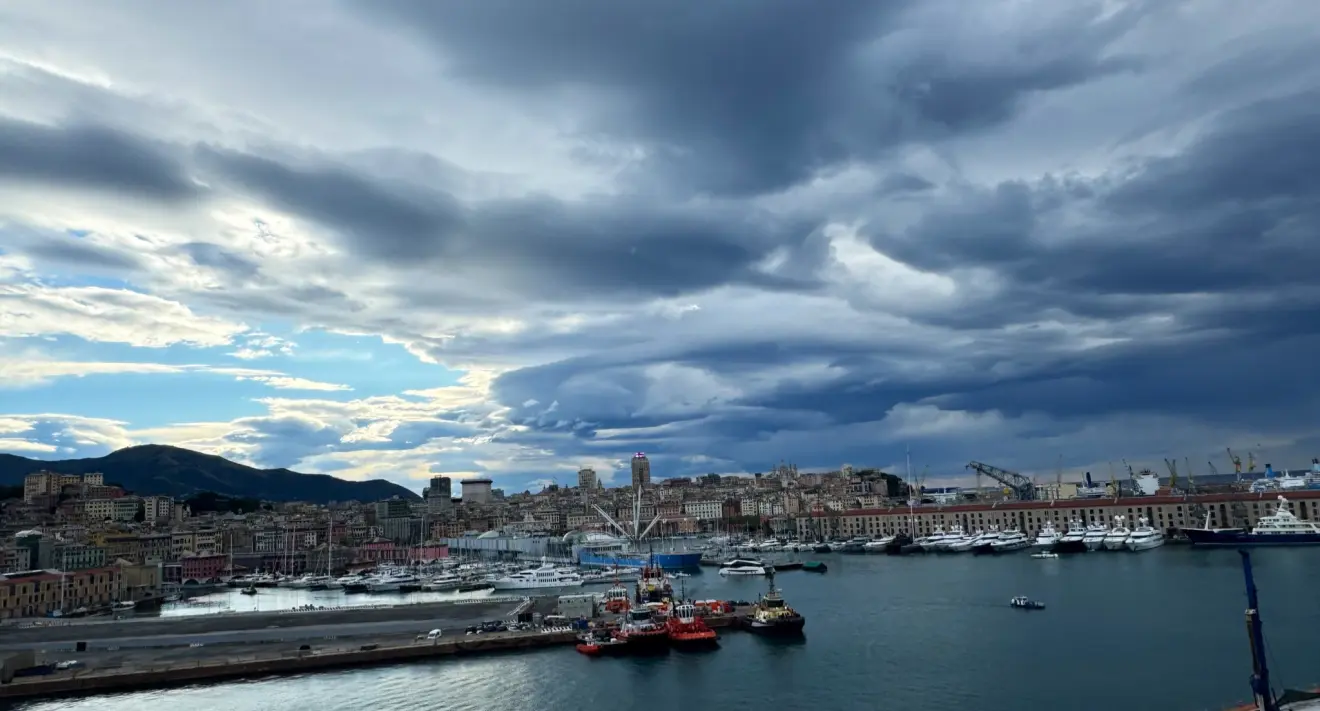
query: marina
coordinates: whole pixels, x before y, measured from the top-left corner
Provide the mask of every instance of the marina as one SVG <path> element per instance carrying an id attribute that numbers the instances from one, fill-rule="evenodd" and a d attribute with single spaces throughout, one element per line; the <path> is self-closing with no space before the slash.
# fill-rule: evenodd
<path id="1" fill-rule="evenodd" d="M 1104 554 L 1064 557 L 1048 566 L 1027 556 L 903 556 L 824 554 L 830 572 L 822 578 L 794 572 L 774 576 L 786 603 L 809 620 L 799 640 L 716 630 L 719 650 L 692 655 L 681 649 L 598 659 L 573 651 L 578 641 L 571 632 L 549 647 L 493 657 L 451 655 L 292 677 L 250 678 L 242 683 L 154 689 L 118 695 L 23 703 L 24 711 L 95 708 L 106 711 L 160 711 L 222 695 L 231 711 L 256 711 L 278 702 L 342 711 L 383 703 L 413 707 L 442 693 L 455 707 L 568 710 L 613 699 L 621 709 L 643 708 L 632 696 L 646 695 L 647 703 L 682 703 L 683 694 L 698 693 L 710 703 L 828 704 L 836 708 L 866 708 L 879 696 L 894 704 L 946 711 L 970 708 L 1007 711 L 1052 700 L 1085 711 L 1115 708 L 1218 711 L 1249 697 L 1243 679 L 1251 663 L 1240 624 L 1244 601 L 1238 556 L 1232 551 L 1170 545 L 1140 555 Z M 1320 617 L 1307 592 L 1320 549 L 1266 549 L 1255 553 L 1257 578 L 1267 600 L 1273 675 L 1295 687 L 1320 680 L 1309 651 Z M 1124 653 L 1122 688 L 1093 683 L 1095 669 L 1057 655 L 1038 655 L 1039 650 L 1070 639 L 1115 640 Z M 768 590 L 766 577 L 727 577 L 710 570 L 679 581 L 690 599 L 755 600 Z M 1037 681 L 1010 696 L 996 693 L 996 682 L 1018 673 L 1029 658 Z M 327 591 L 276 590 L 291 607 L 334 596 L 347 600 L 357 596 Z M 586 671 L 582 664 L 622 671 L 598 676 L 589 690 L 561 683 Z M 1048 604 L 1046 610 L 1030 614 L 1008 608 L 1006 600 L 1025 593 Z M 431 628 L 418 622 L 406 637 L 376 642 L 382 646 L 425 645 L 412 639 Z M 284 647 L 243 647 L 237 656 L 298 652 L 299 643 Z M 317 640 L 310 651 L 363 646 L 355 640 Z M 901 678 L 866 672 L 889 665 L 912 670 Z M 958 666 L 958 675 L 936 673 L 935 661 Z M 172 651 L 183 660 L 210 648 Z M 217 596 L 241 599 L 235 588 Z M 442 640 L 457 633 L 445 624 Z"/>

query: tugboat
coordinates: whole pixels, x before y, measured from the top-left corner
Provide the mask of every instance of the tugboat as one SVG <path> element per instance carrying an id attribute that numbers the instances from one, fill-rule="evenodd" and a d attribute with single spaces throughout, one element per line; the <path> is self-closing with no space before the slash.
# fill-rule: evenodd
<path id="1" fill-rule="evenodd" d="M 1031 600 L 1025 596 L 1016 596 L 1010 600 L 1010 606 L 1017 609 L 1036 610 L 1041 610 L 1045 609 L 1045 604 L 1038 601 Z"/>
<path id="2" fill-rule="evenodd" d="M 662 569 L 657 565 L 652 564 L 643 567 L 640 578 L 637 584 L 637 591 L 636 602 L 640 604 L 651 603 L 660 603 L 668 601 L 672 596 L 672 586 Z"/>
<path id="3" fill-rule="evenodd" d="M 770 636 L 796 636 L 802 634 L 805 624 L 804 617 L 787 605 L 775 587 L 773 571 L 768 573 L 769 589 L 767 593 L 761 596 L 752 613 L 745 616 L 743 622 L 746 629 L 754 633 Z"/>
<path id="4" fill-rule="evenodd" d="M 628 651 L 642 653 L 667 648 L 669 639 L 667 630 L 664 626 L 657 624 L 653 618 L 651 610 L 645 607 L 630 609 L 614 637 L 626 643 Z"/>
<path id="5" fill-rule="evenodd" d="M 588 656 L 614 656 L 624 653 L 628 648 L 628 642 L 619 638 L 611 636 L 607 633 L 598 631 L 581 634 L 576 648 L 578 652 Z"/>
<path id="6" fill-rule="evenodd" d="M 707 626 L 703 619 L 697 615 L 695 605 L 685 603 L 676 606 L 665 625 L 669 641 L 676 647 L 687 648 L 706 648 L 713 647 L 718 645 L 716 632 Z"/>

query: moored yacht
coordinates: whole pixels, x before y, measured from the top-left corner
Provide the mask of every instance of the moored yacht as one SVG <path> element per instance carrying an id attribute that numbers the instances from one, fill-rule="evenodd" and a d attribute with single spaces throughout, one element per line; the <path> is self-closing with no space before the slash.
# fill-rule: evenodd
<path id="1" fill-rule="evenodd" d="M 493 578 L 487 580 L 494 589 L 499 590 L 574 587 L 584 585 L 582 577 L 574 571 L 563 570 L 554 565 L 549 563 L 543 557 L 542 566 L 533 569 L 516 572 L 506 576 Z"/>
<path id="2" fill-rule="evenodd" d="M 1016 529 L 1012 529 L 1002 533 L 999 538 L 991 543 L 991 552 L 996 553 L 1005 553 L 1020 550 L 1031 546 L 1031 541 L 1027 535 Z"/>
<path id="3" fill-rule="evenodd" d="M 1048 548 L 1054 546 L 1062 537 L 1055 527 L 1053 521 L 1047 521 L 1042 527 L 1032 544 L 1035 547 Z"/>
<path id="4" fill-rule="evenodd" d="M 1136 528 L 1132 532 L 1126 542 L 1127 549 L 1133 551 L 1142 551 L 1162 546 L 1166 542 L 1163 532 L 1151 526 L 1147 518 L 1141 517 Z"/>
<path id="5" fill-rule="evenodd" d="M 971 551 L 975 554 L 989 553 L 993 551 L 993 544 L 998 541 L 1002 534 L 997 526 L 992 526 L 990 530 L 982 533 L 977 536 L 970 546 Z"/>
<path id="6" fill-rule="evenodd" d="M 977 543 L 984 534 L 983 530 L 979 529 L 972 533 L 964 534 L 962 538 L 948 544 L 947 549 L 950 552 L 959 553 L 971 550 Z"/>
<path id="7" fill-rule="evenodd" d="M 372 593 L 395 592 L 413 592 L 421 589 L 421 581 L 415 575 L 403 573 L 405 574 L 387 574 L 374 578 L 367 583 L 367 590 Z"/>
<path id="8" fill-rule="evenodd" d="M 871 553 L 882 553 L 896 539 L 896 535 L 884 535 L 879 538 L 870 541 L 863 545 L 864 552 Z"/>
<path id="9" fill-rule="evenodd" d="M 1058 553 L 1069 553 L 1084 552 L 1088 550 L 1085 544 L 1084 539 L 1086 528 L 1077 518 L 1073 518 L 1068 524 L 1066 532 L 1060 536 L 1050 551 Z"/>
<path id="10" fill-rule="evenodd" d="M 1205 528 L 1186 528 L 1182 529 L 1194 546 L 1262 546 L 1320 545 L 1320 525 L 1313 521 L 1301 520 L 1292 513 L 1287 499 L 1280 494 L 1278 506 L 1274 514 L 1261 517 L 1250 531 L 1239 528 L 1210 528 L 1208 515 Z"/>
<path id="11" fill-rule="evenodd" d="M 951 528 L 949 532 L 934 550 L 936 552 L 954 552 L 954 546 L 968 538 L 969 536 L 960 524 Z"/>
<path id="12" fill-rule="evenodd" d="M 918 539 L 914 543 L 918 545 L 924 550 L 929 552 L 936 550 L 942 546 L 948 535 L 941 526 L 929 535 Z"/>
<path id="13" fill-rule="evenodd" d="M 1086 527 L 1086 531 L 1083 540 L 1084 544 L 1088 551 L 1093 551 L 1102 549 L 1110 530 L 1105 526 L 1101 524 L 1091 524 Z"/>
<path id="14" fill-rule="evenodd" d="M 1115 526 L 1107 534 L 1104 538 L 1103 545 L 1106 550 L 1121 550 L 1125 548 L 1127 539 L 1131 535 L 1131 531 L 1125 524 L 1125 516 L 1119 515 L 1115 517 Z"/>
<path id="15" fill-rule="evenodd" d="M 719 569 L 719 574 L 727 576 L 766 575 L 769 567 L 762 561 L 758 559 L 740 558 L 736 558 L 725 562 L 724 566 Z"/>

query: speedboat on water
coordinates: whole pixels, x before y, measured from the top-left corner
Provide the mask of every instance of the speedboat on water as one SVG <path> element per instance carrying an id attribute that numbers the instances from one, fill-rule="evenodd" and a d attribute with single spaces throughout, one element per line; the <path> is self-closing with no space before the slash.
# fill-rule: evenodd
<path id="1" fill-rule="evenodd" d="M 1320 545 L 1320 525 L 1313 521 L 1301 520 L 1292 513 L 1287 499 L 1280 494 L 1278 506 L 1274 514 L 1261 517 L 1250 530 L 1239 528 L 1208 528 L 1208 517 L 1206 528 L 1186 528 L 1182 530 L 1192 544 L 1199 546 L 1277 546 Z"/>
<path id="2" fill-rule="evenodd" d="M 1115 527 L 1110 530 L 1105 537 L 1103 545 L 1106 550 L 1121 550 L 1125 549 L 1127 540 L 1131 535 L 1131 531 L 1125 524 L 1125 516 L 1119 515 L 1115 517 Z"/>
<path id="3" fill-rule="evenodd" d="M 1162 531 L 1151 526 L 1148 519 L 1140 516 L 1138 525 L 1132 532 L 1126 542 L 1127 549 L 1131 551 L 1141 551 L 1159 547 L 1165 544 L 1165 537 Z"/>

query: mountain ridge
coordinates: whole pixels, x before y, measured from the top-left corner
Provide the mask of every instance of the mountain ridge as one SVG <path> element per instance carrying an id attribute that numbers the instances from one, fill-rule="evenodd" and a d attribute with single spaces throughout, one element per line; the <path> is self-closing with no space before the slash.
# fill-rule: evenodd
<path id="1" fill-rule="evenodd" d="M 180 498 L 207 491 L 234 497 L 245 497 L 273 501 L 304 501 L 323 504 L 332 501 L 375 501 L 396 496 L 407 499 L 419 499 L 418 495 L 405 487 L 382 479 L 358 482 L 341 479 L 325 474 L 306 474 L 283 468 L 260 469 L 243 465 L 221 457 L 174 446 L 148 444 L 123 448 L 101 457 L 63 460 L 39 460 L 0 452 L 0 485 L 22 485 L 27 474 L 43 470 L 68 474 L 103 473 L 107 483 L 115 483 L 138 495 L 168 495 Z"/>

